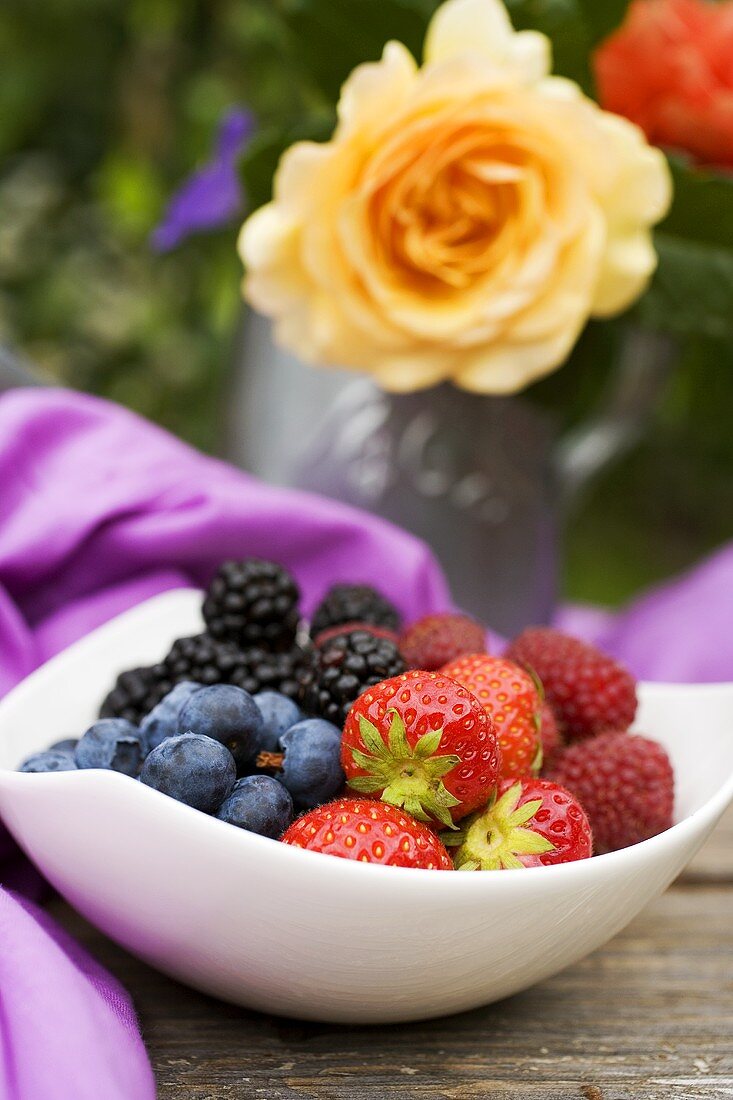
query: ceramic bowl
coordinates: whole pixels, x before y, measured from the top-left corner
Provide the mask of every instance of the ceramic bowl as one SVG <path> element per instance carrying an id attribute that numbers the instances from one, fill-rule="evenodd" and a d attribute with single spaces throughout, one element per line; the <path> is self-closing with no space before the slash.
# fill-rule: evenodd
<path id="1" fill-rule="evenodd" d="M 679 874 L 733 798 L 733 685 L 689 686 L 642 684 L 637 728 L 665 743 L 676 769 L 676 825 L 663 834 L 623 851 L 561 866 L 500 872 L 452 874 L 364 865 L 287 847 L 210 818 L 110 770 L 37 775 L 12 771 L 26 755 L 62 737 L 81 733 L 94 718 L 100 697 L 120 669 L 156 660 L 175 637 L 200 630 L 199 593 L 185 589 L 161 595 L 120 616 L 59 655 L 24 681 L 0 703 L 0 774 L 0 813 L 19 843 L 68 902 L 113 939 L 158 969 L 199 989 L 250 1008 L 296 1017 L 342 1022 L 401 1022 L 463 1010 L 513 994 L 578 960 L 612 937 Z"/>

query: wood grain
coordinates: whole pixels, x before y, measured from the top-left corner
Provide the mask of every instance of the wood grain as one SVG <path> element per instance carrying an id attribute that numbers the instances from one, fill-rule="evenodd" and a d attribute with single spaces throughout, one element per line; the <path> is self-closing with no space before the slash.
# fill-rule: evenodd
<path id="1" fill-rule="evenodd" d="M 549 981 L 497 1005 L 442 1020 L 384 1028 L 342 1028 L 266 1017 L 217 1002 L 168 980 L 117 948 L 60 902 L 54 912 L 133 992 L 159 1085 L 159 1100 L 434 1100 L 570 1100 L 688 1100 L 733 1098 L 733 816 L 731 812 L 685 876 L 606 947 Z"/>

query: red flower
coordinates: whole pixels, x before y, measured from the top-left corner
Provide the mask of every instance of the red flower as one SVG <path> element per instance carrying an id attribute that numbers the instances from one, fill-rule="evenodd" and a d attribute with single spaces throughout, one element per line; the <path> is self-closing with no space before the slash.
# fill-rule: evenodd
<path id="1" fill-rule="evenodd" d="M 702 0 L 632 0 L 624 24 L 599 47 L 594 60 L 600 101 L 605 108 L 630 118 L 644 130 L 651 143 L 686 151 L 705 164 L 733 166 L 733 0 L 713 3 Z"/>

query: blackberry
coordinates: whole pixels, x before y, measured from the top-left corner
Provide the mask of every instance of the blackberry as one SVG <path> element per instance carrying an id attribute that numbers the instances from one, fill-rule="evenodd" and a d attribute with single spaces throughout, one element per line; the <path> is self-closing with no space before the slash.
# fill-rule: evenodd
<path id="1" fill-rule="evenodd" d="M 242 649 L 230 642 L 221 642 L 206 633 L 177 640 L 165 660 L 165 664 L 174 683 L 189 680 L 205 685 L 230 682 L 254 695 L 263 690 L 273 690 L 296 700 L 300 691 L 300 680 L 310 662 L 309 653 L 294 644 L 289 650 L 275 653 L 260 647 Z"/>
<path id="2" fill-rule="evenodd" d="M 235 644 L 215 640 L 207 632 L 196 635 L 182 638 L 175 641 L 164 661 L 172 686 L 186 679 L 206 686 L 232 682 L 231 678 L 239 668 L 242 662 L 242 652 Z"/>
<path id="3" fill-rule="evenodd" d="M 241 662 L 232 676 L 230 682 L 255 695 L 262 691 L 275 691 L 296 701 L 300 698 L 303 681 L 309 676 L 312 659 L 311 653 L 298 646 L 293 646 L 288 651 L 275 653 L 259 648 L 251 648 L 241 652 Z"/>
<path id="4" fill-rule="evenodd" d="M 332 626 L 350 623 L 368 623 L 396 631 L 400 624 L 400 616 L 396 609 L 388 600 L 372 587 L 367 585 L 339 584 L 331 587 L 313 614 L 311 625 L 312 638 Z"/>
<path id="5" fill-rule="evenodd" d="M 153 666 L 136 668 L 122 672 L 117 678 L 114 686 L 102 702 L 99 713 L 100 718 L 123 718 L 136 724 L 166 695 L 173 685 L 168 669 L 162 663 Z"/>
<path id="6" fill-rule="evenodd" d="M 312 669 L 305 674 L 300 699 L 301 705 L 307 713 L 320 716 L 342 728 L 353 701 L 367 688 L 405 671 L 405 663 L 395 643 L 388 638 L 377 636 L 364 629 L 355 628 L 329 639 L 314 655 Z"/>
<path id="7" fill-rule="evenodd" d="M 292 646 L 299 622 L 299 590 L 293 578 L 285 569 L 273 562 L 251 558 L 243 561 L 227 561 L 221 565 L 210 584 L 203 605 L 203 615 L 210 634 L 217 639 L 235 642 L 242 648 L 256 646 L 271 650 L 287 650 Z"/>

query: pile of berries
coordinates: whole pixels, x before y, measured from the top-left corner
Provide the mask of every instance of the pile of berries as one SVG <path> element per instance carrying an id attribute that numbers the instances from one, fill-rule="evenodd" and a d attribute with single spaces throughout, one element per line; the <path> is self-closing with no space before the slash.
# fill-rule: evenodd
<path id="1" fill-rule="evenodd" d="M 100 718 L 79 740 L 67 739 L 28 759 L 20 769 L 36 773 L 101 767 L 118 771 L 186 804 L 236 826 L 294 846 L 358 861 L 436 870 L 494 870 L 556 864 L 622 848 L 653 836 L 672 825 L 673 772 L 663 746 L 628 731 L 636 712 L 636 685 L 629 672 L 592 646 L 547 627 L 527 628 L 500 657 L 487 653 L 485 629 L 469 617 L 453 613 L 428 615 L 400 633 L 400 615 L 384 595 L 364 584 L 335 584 L 316 607 L 308 630 L 300 612 L 298 584 L 276 563 L 250 559 L 222 564 L 204 598 L 205 633 L 177 641 L 158 665 L 122 673 L 103 703 Z"/>

